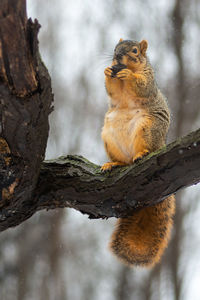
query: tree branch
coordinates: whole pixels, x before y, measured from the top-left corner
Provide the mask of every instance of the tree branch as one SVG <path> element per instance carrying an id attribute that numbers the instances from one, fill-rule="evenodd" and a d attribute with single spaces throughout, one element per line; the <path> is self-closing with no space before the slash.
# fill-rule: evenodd
<path id="1" fill-rule="evenodd" d="M 149 155 L 141 161 L 130 166 L 124 167 L 115 167 L 111 172 L 103 173 L 100 171 L 100 167 L 79 156 L 72 156 L 62 157 L 56 160 L 52 160 L 43 162 L 35 196 L 37 200 L 37 211 L 44 208 L 67 207 L 71 207 L 88 214 L 90 218 L 121 217 L 126 216 L 136 209 L 153 205 L 164 199 L 170 195 L 185 187 L 198 183 L 200 180 L 200 129 L 176 141 L 156 152 Z"/>
<path id="2" fill-rule="evenodd" d="M 168 196 L 183 188 L 200 182 L 200 129 L 185 137 L 174 142 L 156 152 L 151 154 L 139 162 L 127 167 L 116 167 L 110 172 L 102 173 L 99 166 L 92 163 L 80 156 L 73 156 L 61 157 L 55 160 L 44 161 L 42 164 L 38 183 L 31 201 L 27 202 L 15 209 L 10 208 L 2 209 L 0 215 L 0 229 L 4 230 L 9 227 L 20 223 L 39 210 L 69 207 L 79 210 L 80 212 L 88 214 L 90 218 L 124 217 L 130 214 L 134 211 L 143 207 L 153 205 L 164 199 Z"/>

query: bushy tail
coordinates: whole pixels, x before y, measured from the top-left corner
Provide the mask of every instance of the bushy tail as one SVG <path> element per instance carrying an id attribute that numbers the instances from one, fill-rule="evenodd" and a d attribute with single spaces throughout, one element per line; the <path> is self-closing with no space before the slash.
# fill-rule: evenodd
<path id="1" fill-rule="evenodd" d="M 175 197 L 172 195 L 164 200 L 164 201 L 152 207 L 148 207 L 137 212 L 131 217 L 119 219 L 117 222 L 117 227 L 112 235 L 110 245 L 111 251 L 121 260 L 126 264 L 138 266 L 151 267 L 159 261 L 164 251 L 168 244 L 169 239 L 173 222 L 173 218 L 175 211 Z"/>

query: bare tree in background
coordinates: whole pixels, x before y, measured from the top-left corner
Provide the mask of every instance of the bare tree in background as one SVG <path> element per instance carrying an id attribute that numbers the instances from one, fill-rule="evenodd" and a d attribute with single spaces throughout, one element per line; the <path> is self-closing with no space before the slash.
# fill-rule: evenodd
<path id="1" fill-rule="evenodd" d="M 193 129 L 192 128 L 199 116 L 200 103 L 197 101 L 200 90 L 200 85 L 195 82 L 199 82 L 200 74 L 199 72 L 193 75 L 188 62 L 187 58 L 185 58 L 185 46 L 188 42 L 188 37 L 190 33 L 186 30 L 187 15 L 188 11 L 193 11 L 193 13 L 198 11 L 198 4 L 194 1 L 184 1 L 176 0 L 169 19 L 171 31 L 166 33 L 166 37 L 170 36 L 171 44 L 171 48 L 175 55 L 177 64 L 176 72 L 166 87 L 166 93 L 167 97 L 170 102 L 172 110 L 173 128 L 173 137 L 179 137 Z M 156 297 L 150 293 L 153 289 L 159 291 L 160 280 L 164 273 L 164 275 L 167 280 L 165 295 L 166 293 L 166 300 L 172 293 L 175 300 L 184 299 L 183 291 L 185 287 L 184 284 L 184 273 L 180 273 L 183 268 L 181 264 L 181 260 L 184 253 L 183 243 L 184 241 L 184 219 L 187 214 L 188 208 L 182 200 L 184 197 L 185 192 L 180 192 L 176 195 L 177 201 L 177 207 L 174 222 L 174 233 L 169 247 L 167 250 L 162 264 L 156 268 L 154 272 L 150 273 L 150 285 L 147 280 L 147 285 L 143 287 L 145 291 L 149 291 L 147 295 L 142 299 L 162 299 L 162 294 L 158 293 Z M 194 13 L 188 17 L 195 19 Z"/>

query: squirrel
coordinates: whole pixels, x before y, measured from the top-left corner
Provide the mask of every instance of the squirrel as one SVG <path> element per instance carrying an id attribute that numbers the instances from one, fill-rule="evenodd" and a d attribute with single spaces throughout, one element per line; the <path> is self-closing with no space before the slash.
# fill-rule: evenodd
<path id="1" fill-rule="evenodd" d="M 102 165 L 101 169 L 103 172 L 111 169 L 115 166 L 120 166 L 132 164 L 165 145 L 167 132 L 169 127 L 170 119 L 170 113 L 165 98 L 157 86 L 154 76 L 154 72 L 146 54 L 148 43 L 145 39 L 140 42 L 120 39 L 114 50 L 114 54 L 111 66 L 105 69 L 105 84 L 107 93 L 110 99 L 109 108 L 105 116 L 104 125 L 102 129 L 102 137 L 106 151 L 110 161 Z M 111 250 L 123 263 L 133 266 L 151 267 L 158 263 L 169 241 L 173 222 L 173 218 L 175 211 L 175 196 L 171 195 L 161 202 L 151 207 L 144 208 L 135 212 L 130 216 L 118 219 L 116 229 L 112 235 L 110 245 Z"/>

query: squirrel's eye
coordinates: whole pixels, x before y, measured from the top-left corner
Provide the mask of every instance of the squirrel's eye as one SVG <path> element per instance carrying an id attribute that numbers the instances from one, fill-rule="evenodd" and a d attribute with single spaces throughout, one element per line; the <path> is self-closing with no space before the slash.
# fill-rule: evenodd
<path id="1" fill-rule="evenodd" d="M 138 51 L 137 48 L 133 48 L 132 52 L 136 54 L 137 54 Z"/>

